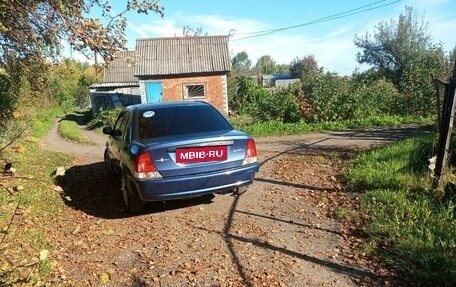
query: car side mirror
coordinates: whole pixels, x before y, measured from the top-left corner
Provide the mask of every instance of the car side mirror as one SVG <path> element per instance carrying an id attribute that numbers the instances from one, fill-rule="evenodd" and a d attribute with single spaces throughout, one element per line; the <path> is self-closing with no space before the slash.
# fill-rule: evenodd
<path id="1" fill-rule="evenodd" d="M 108 135 L 112 135 L 113 131 L 112 127 L 108 126 L 104 127 L 102 131 L 103 131 L 103 133 Z"/>

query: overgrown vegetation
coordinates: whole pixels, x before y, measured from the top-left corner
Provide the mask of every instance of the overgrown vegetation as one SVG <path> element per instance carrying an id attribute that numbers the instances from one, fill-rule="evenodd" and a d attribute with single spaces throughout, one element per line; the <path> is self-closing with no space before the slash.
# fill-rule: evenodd
<path id="1" fill-rule="evenodd" d="M 403 124 L 427 124 L 432 121 L 432 117 L 406 116 L 383 116 L 379 117 L 373 116 L 357 120 L 333 121 L 314 123 L 306 123 L 304 120 L 297 123 L 284 123 L 278 120 L 274 120 L 265 122 L 255 122 L 255 120 L 247 116 L 230 117 L 230 122 L 237 128 L 246 132 L 254 136 L 265 136 L 282 135 L 301 134 L 310 132 L 333 131 L 337 131 L 349 129 L 376 126 L 391 126 Z"/>
<path id="2" fill-rule="evenodd" d="M 103 110 L 99 111 L 99 113 L 88 122 L 87 126 L 91 129 L 98 129 L 102 128 L 107 125 L 113 126 L 121 109 L 121 107 L 117 108 L 108 110 Z"/>
<path id="3" fill-rule="evenodd" d="M 417 19 L 412 7 L 406 7 L 405 12 L 400 15 L 398 21 L 392 20 L 379 23 L 374 34 L 367 34 L 363 37 L 356 37 L 355 44 L 360 50 L 357 56 L 359 63 L 370 64 L 372 68 L 363 72 L 356 72 L 350 77 L 342 77 L 333 73 L 325 72 L 312 55 L 308 55 L 302 58 L 297 58 L 291 62 L 288 70 L 293 77 L 301 81 L 286 88 L 265 87 L 261 82 L 264 74 L 279 73 L 279 68 L 269 56 L 261 57 L 253 68 L 247 54 L 242 52 L 233 57 L 231 74 L 228 80 L 229 88 L 229 103 L 232 113 L 243 116 L 250 116 L 254 122 L 280 121 L 284 123 L 321 123 L 345 121 L 362 122 L 370 118 L 383 118 L 417 116 L 427 118 L 435 116 L 437 100 L 435 88 L 432 77 L 448 78 L 456 56 L 455 50 L 448 52 L 444 51 L 440 45 L 433 44 L 425 22 Z"/>
<path id="4" fill-rule="evenodd" d="M 456 234 L 455 199 L 454 195 L 435 192 L 430 189 L 431 178 L 428 168 L 428 158 L 433 154 L 435 135 L 431 135 L 411 139 L 398 143 L 372 150 L 361 155 L 353 161 L 345 173 L 348 183 L 359 191 L 364 193 L 361 199 L 361 212 L 369 216 L 363 228 L 368 238 L 366 245 L 368 251 L 377 256 L 391 268 L 408 284 L 424 286 L 452 286 L 456 284 Z"/>
<path id="5" fill-rule="evenodd" d="M 0 251 L 0 285 L 10 286 L 22 282 L 26 282 L 31 285 L 39 285 L 43 283 L 54 262 L 51 258 L 44 256 L 53 250 L 53 243 L 49 241 L 53 219 L 59 214 L 63 204 L 58 190 L 53 188 L 52 174 L 58 166 L 68 167 L 72 159 L 66 155 L 43 150 L 40 145 L 40 140 L 49 130 L 55 121 L 55 117 L 61 113 L 61 109 L 49 109 L 37 115 L 27 121 L 27 130 L 18 138 L 1 155 L 0 161 L 4 167 L 3 158 L 13 165 L 0 179 L 2 189 L 0 193 Z M 24 228 L 16 222 L 26 222 L 34 228 Z"/>

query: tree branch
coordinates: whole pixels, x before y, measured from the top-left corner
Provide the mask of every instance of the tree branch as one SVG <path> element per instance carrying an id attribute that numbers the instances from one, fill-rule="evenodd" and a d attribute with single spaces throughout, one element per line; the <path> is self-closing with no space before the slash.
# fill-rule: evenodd
<path id="1" fill-rule="evenodd" d="M 13 138 L 9 143 L 4 146 L 5 147 L 0 148 L 0 154 L 9 146 L 17 139 L 22 135 L 22 133 L 26 131 L 28 129 L 26 128 L 24 129 L 18 134 L 14 137 Z"/>

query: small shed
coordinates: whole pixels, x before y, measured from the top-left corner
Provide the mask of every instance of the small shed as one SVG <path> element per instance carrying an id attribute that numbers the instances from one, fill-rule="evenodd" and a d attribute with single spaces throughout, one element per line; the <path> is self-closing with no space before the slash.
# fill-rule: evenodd
<path id="1" fill-rule="evenodd" d="M 139 89 L 142 103 L 181 100 L 201 100 L 209 102 L 227 116 L 228 114 L 227 74 L 230 69 L 230 57 L 228 45 L 228 36 L 197 36 L 193 37 L 178 37 L 160 38 L 138 39 L 136 43 L 136 63 L 133 75 L 139 80 Z"/>
<path id="2" fill-rule="evenodd" d="M 110 63 L 104 74 L 104 78 L 102 83 L 94 84 L 90 86 L 92 109 L 93 113 L 95 114 L 102 110 L 123 106 L 140 103 L 141 101 L 138 78 L 134 77 L 134 66 L 136 55 L 136 51 L 120 51 L 114 55 L 114 59 Z"/>

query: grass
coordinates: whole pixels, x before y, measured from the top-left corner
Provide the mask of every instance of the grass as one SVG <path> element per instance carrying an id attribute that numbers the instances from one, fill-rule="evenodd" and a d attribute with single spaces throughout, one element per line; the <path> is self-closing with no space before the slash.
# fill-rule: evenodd
<path id="1" fill-rule="evenodd" d="M 81 131 L 80 125 L 86 124 L 91 117 L 91 112 L 85 111 L 76 111 L 76 112 L 68 114 L 59 122 L 58 131 L 59 135 L 64 138 L 71 141 L 78 143 L 87 144 L 93 144 L 87 136 Z"/>
<path id="2" fill-rule="evenodd" d="M 58 131 L 59 135 L 64 138 L 77 143 L 89 144 L 93 144 L 92 143 L 86 135 L 82 132 L 80 127 L 76 122 L 68 120 L 62 120 L 59 124 Z"/>
<path id="3" fill-rule="evenodd" d="M 39 139 L 45 136 L 55 122 L 56 116 L 61 112 L 57 108 L 38 115 L 27 123 L 28 128 L 21 137 L 14 141 L 1 155 L 7 162 L 11 162 L 16 171 L 13 177 L 1 177 L 0 196 L 0 254 L 4 254 L 0 258 L 0 285 L 14 285 L 14 282 L 22 280 L 24 270 L 30 269 L 28 281 L 37 282 L 46 277 L 50 273 L 49 262 L 41 262 L 37 265 L 31 265 L 26 268 L 14 269 L 15 266 L 34 262 L 41 250 L 53 250 L 51 229 L 53 219 L 59 215 L 64 205 L 60 197 L 60 193 L 53 189 L 52 173 L 58 166 L 69 167 L 73 159 L 63 154 L 46 151 L 41 148 Z M 23 187 L 18 191 L 17 186 Z"/>
<path id="4" fill-rule="evenodd" d="M 253 136 L 266 136 L 283 135 L 300 134 L 312 132 L 330 131 L 337 131 L 363 127 L 382 126 L 387 126 L 405 124 L 428 124 L 432 122 L 433 118 L 427 118 L 410 116 L 406 117 L 387 116 L 366 118 L 361 120 L 342 121 L 334 122 L 308 123 L 304 122 L 294 123 L 285 123 L 278 121 L 260 122 L 256 122 L 252 119 L 245 116 L 240 116 L 228 119 L 238 129 L 248 133 Z"/>
<path id="5" fill-rule="evenodd" d="M 356 158 L 345 172 L 346 179 L 350 185 L 365 192 L 361 199 L 361 212 L 368 215 L 368 220 L 363 227 L 368 237 L 366 249 L 376 255 L 412 285 L 431 286 L 451 286 L 456 285 L 456 234 L 455 201 L 451 198 L 447 198 L 428 189 L 430 178 L 427 168 L 427 160 L 430 156 L 436 136 L 425 136 L 410 139 L 394 144 L 369 151 Z"/>

